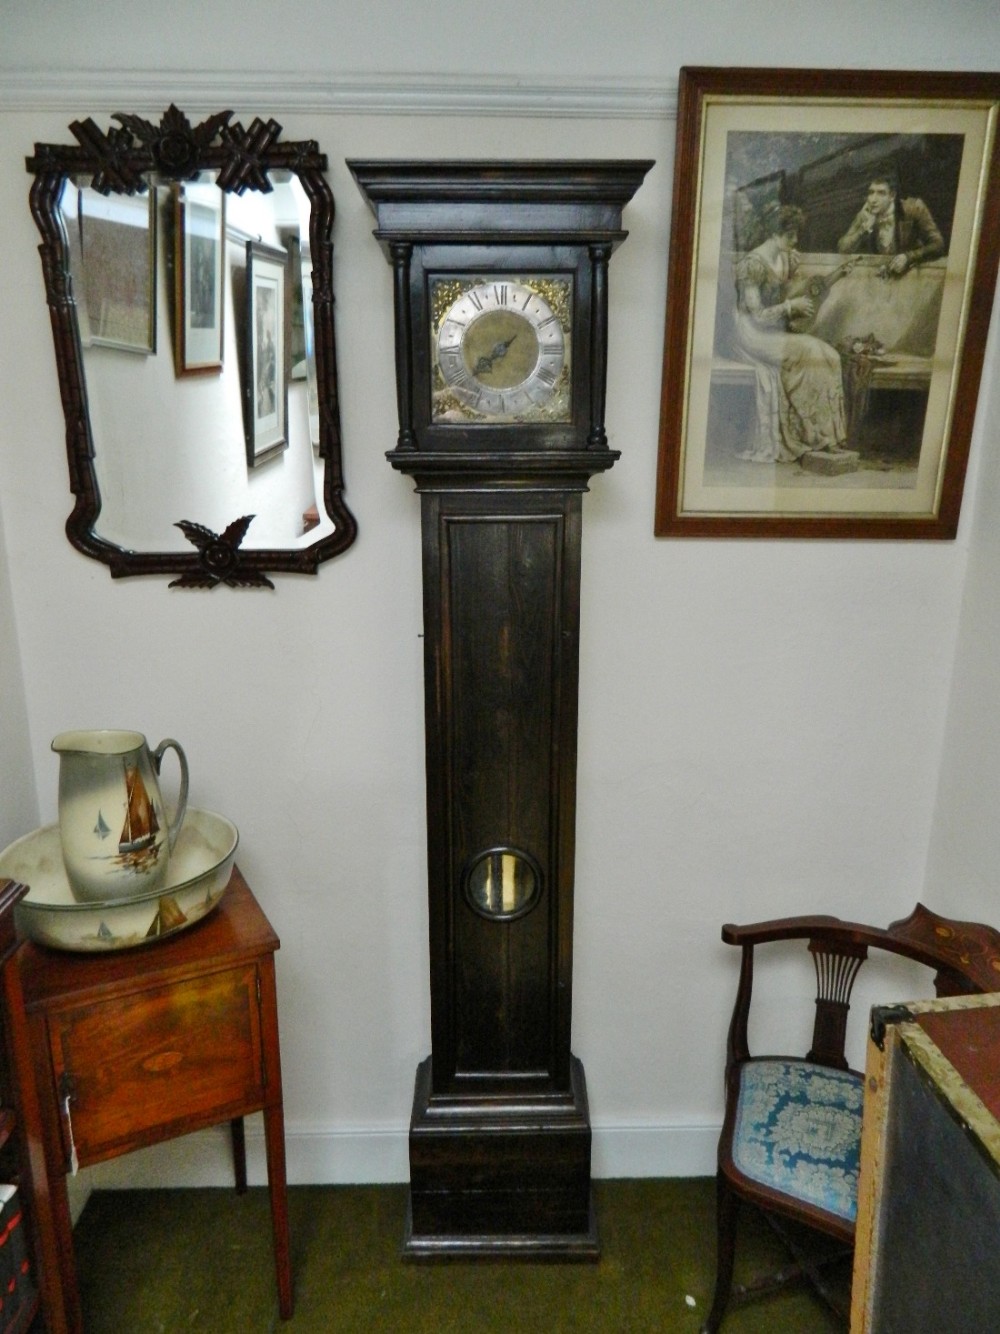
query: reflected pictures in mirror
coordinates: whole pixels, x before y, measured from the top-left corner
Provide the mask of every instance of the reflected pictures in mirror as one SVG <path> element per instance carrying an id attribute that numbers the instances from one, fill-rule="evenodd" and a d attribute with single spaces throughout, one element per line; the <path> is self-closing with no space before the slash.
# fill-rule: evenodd
<path id="1" fill-rule="evenodd" d="M 287 392 L 288 362 L 286 292 L 288 252 L 256 241 L 248 241 L 246 249 L 246 297 L 247 303 L 245 353 L 246 357 L 244 392 L 248 467 L 254 468 L 287 448 Z"/>
<path id="2" fill-rule="evenodd" d="M 185 375 L 219 372 L 223 366 L 225 230 L 225 196 L 211 179 L 173 185 L 174 285 L 173 329 L 176 374 Z"/>
<path id="3" fill-rule="evenodd" d="M 155 188 L 142 194 L 105 196 L 88 186 L 70 187 L 65 204 L 71 251 L 78 257 L 81 280 L 78 291 L 80 335 L 83 346 L 110 348 L 147 355 L 156 351 L 157 214 Z"/>

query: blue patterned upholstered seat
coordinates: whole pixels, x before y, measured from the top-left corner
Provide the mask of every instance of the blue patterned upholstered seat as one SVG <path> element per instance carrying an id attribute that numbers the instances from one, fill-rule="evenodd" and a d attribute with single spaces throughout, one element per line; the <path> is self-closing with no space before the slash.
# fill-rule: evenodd
<path id="1" fill-rule="evenodd" d="M 826 1210 L 852 1223 L 856 1217 L 863 1097 L 863 1076 L 798 1060 L 765 1058 L 748 1061 L 740 1070 L 740 1088 L 731 1156 L 738 1170 L 756 1182 Z"/>

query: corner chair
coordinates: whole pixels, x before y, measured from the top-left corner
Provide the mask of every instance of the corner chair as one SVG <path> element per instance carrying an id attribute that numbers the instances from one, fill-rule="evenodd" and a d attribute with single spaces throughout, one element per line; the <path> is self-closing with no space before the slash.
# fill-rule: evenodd
<path id="1" fill-rule="evenodd" d="M 918 903 L 911 915 L 883 929 L 827 916 L 800 916 L 722 928 L 722 939 L 743 951 L 738 987 L 728 1038 L 725 1071 L 726 1112 L 718 1150 L 717 1195 L 717 1268 L 713 1303 L 701 1334 L 716 1334 L 731 1301 L 766 1295 L 793 1280 L 806 1279 L 845 1323 L 850 1311 L 824 1276 L 826 1263 L 850 1256 L 854 1241 L 863 1099 L 863 1074 L 848 1067 L 845 1044 L 852 987 L 871 948 L 903 956 L 933 969 L 935 994 L 942 997 L 1000 990 L 1000 932 L 982 924 L 944 919 Z M 757 946 L 796 940 L 805 941 L 815 963 L 816 991 L 812 1044 L 806 1056 L 750 1055 L 748 1029 Z M 733 1286 L 737 1219 L 743 1201 L 757 1206 L 793 1255 L 793 1263 L 779 1272 L 746 1285 Z M 819 1257 L 800 1237 L 819 1237 L 826 1253 Z"/>

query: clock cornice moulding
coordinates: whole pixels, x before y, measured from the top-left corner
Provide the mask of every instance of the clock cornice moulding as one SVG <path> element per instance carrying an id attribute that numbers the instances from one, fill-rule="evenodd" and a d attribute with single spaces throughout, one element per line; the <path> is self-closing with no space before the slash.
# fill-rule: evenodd
<path id="1" fill-rule="evenodd" d="M 592 78 L 532 80 L 479 76 L 463 80 L 445 72 L 413 74 L 339 73 L 130 70 L 59 69 L 0 71 L 0 112 L 78 112 L 81 106 L 126 105 L 140 113 L 159 110 L 171 100 L 195 115 L 221 105 L 265 105 L 274 112 L 311 114 L 374 115 L 494 116 L 544 118 L 662 120 L 676 117 L 677 82 L 616 78 Z"/>

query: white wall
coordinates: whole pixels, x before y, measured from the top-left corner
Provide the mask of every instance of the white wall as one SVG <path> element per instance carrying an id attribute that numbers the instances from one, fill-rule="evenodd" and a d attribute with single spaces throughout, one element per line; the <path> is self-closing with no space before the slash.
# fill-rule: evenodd
<path id="1" fill-rule="evenodd" d="M 634 156 L 658 163 L 625 213 L 631 237 L 612 261 L 608 430 L 623 459 L 585 499 L 574 1046 L 587 1067 L 598 1175 L 711 1172 L 721 1106 L 721 1057 L 738 962 L 719 941 L 720 922 L 817 909 L 884 923 L 908 911 L 924 889 L 956 645 L 972 664 L 979 651 L 974 613 L 957 640 L 981 454 L 996 430 L 996 407 L 979 415 L 960 538 L 949 544 L 655 541 L 652 528 L 677 70 L 684 63 L 990 68 L 1000 58 L 1000 30 L 990 3 L 881 3 L 875 42 L 871 6 L 847 3 L 580 4 L 515 1 L 456 25 L 453 5 L 305 1 L 294 24 L 253 0 L 233 23 L 229 7 L 181 3 L 6 5 L 0 61 L 0 229 L 4 267 L 0 492 L 38 798 L 22 798 L 27 823 L 54 818 L 56 769 L 47 741 L 63 727 L 121 725 L 182 739 L 192 762 L 192 802 L 228 814 L 241 828 L 240 864 L 280 934 L 279 987 L 290 1172 L 293 1180 L 402 1179 L 414 1068 L 429 1049 L 426 931 L 418 500 L 382 456 L 396 442 L 390 271 L 370 233 L 374 223 L 343 163 L 346 157 Z M 337 207 L 335 275 L 346 481 L 361 536 L 313 580 L 283 577 L 274 593 L 168 593 L 165 580 L 112 582 L 104 568 L 72 551 L 61 531 L 69 506 L 61 415 L 23 162 L 35 141 L 66 142 L 68 120 L 90 112 L 102 126 L 116 109 L 159 111 L 172 99 L 193 113 L 231 105 L 241 117 L 277 113 L 286 138 L 316 137 L 327 154 Z M 206 1136 L 190 1168 L 168 1150 L 122 1160 L 101 1179 L 224 1180 L 219 1137 Z M 972 573 L 987 590 L 998 551 L 976 528 Z M 976 666 L 986 685 L 995 673 L 987 651 Z M 996 787 L 996 763 L 982 761 L 983 780 Z M 995 866 L 983 839 L 982 878 Z M 151 50 L 171 74 L 149 72 Z M 998 371 L 993 340 L 985 380 Z"/>
<path id="2" fill-rule="evenodd" d="M 1000 524 L 1000 453 L 995 446 L 1000 429 L 1000 403 L 995 374 L 981 392 L 979 414 L 984 442 L 974 518 L 971 525 L 969 561 L 956 649 L 956 663 L 941 770 L 940 787 L 929 852 L 926 886 L 927 900 L 953 904 L 967 916 L 1000 923 L 1000 843 L 997 814 L 1000 785 L 1000 710 L 997 699 L 1000 676 Z M 994 366 L 997 344 L 994 318 Z"/>
<path id="3" fill-rule="evenodd" d="M 249 0 L 234 22 L 231 8 L 217 0 L 175 0 L 166 11 L 146 0 L 47 0 L 44 17 L 4 0 L 1 67 L 15 71 L 164 69 L 178 72 L 219 71 L 234 75 L 261 69 L 302 72 L 323 81 L 332 74 L 447 75 L 450 88 L 516 81 L 635 79 L 665 82 L 681 64 L 800 65 L 882 68 L 990 68 L 996 47 L 994 0 L 879 0 L 876 12 L 866 0 L 843 0 L 835 6 L 804 0 L 792 12 L 783 0 L 703 0 L 697 5 L 671 0 L 654 5 L 645 0 L 550 0 L 545 6 L 519 0 L 458 15 L 447 0 L 370 0 L 363 8 L 342 0 L 299 0 L 293 11 L 280 14 L 260 0 Z"/>
<path id="4" fill-rule="evenodd" d="M 33 768 L 20 655 L 4 539 L 2 517 L 0 513 L 0 703 L 0 793 L 0 848 L 17 838 L 38 824 L 38 808 L 33 780 Z"/>

